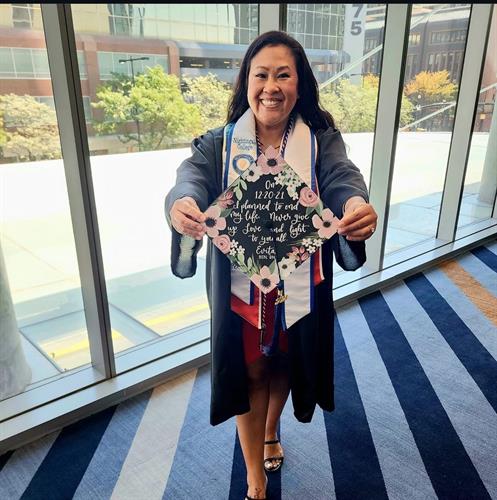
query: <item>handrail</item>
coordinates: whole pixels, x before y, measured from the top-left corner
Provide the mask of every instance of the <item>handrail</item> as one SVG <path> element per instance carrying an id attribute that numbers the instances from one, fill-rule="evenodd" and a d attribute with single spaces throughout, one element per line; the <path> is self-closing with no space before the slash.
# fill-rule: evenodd
<path id="1" fill-rule="evenodd" d="M 403 131 L 426 120 L 455 106 L 457 101 L 451 101 L 448 105 L 425 116 L 399 129 L 399 131 Z M 479 95 L 494 87 L 497 87 L 497 82 L 492 84 L 491 84 L 484 88 L 479 91 Z"/>

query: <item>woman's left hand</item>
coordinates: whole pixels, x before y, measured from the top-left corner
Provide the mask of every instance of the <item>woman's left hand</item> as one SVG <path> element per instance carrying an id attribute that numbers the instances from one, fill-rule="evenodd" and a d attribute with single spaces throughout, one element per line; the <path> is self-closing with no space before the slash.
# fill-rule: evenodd
<path id="1" fill-rule="evenodd" d="M 345 236 L 348 241 L 363 241 L 371 237 L 376 229 L 376 224 L 378 217 L 372 205 L 368 203 L 361 197 L 352 197 L 346 202 L 344 214 L 338 226 L 338 234 Z"/>

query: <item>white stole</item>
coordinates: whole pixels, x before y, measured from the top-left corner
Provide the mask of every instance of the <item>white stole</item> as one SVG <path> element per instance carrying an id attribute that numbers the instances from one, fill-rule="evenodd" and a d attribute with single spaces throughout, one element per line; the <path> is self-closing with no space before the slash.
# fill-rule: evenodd
<path id="1" fill-rule="evenodd" d="M 252 111 L 249 107 L 246 112 L 233 124 L 228 124 L 224 129 L 223 152 L 223 191 L 227 188 L 247 167 L 257 159 L 257 146 L 255 132 L 255 118 Z M 319 258 L 320 279 L 324 279 L 321 260 L 321 250 L 301 265 L 288 277 L 284 281 L 284 290 L 288 298 L 283 304 L 283 325 L 285 329 L 290 328 L 293 324 L 312 310 L 314 294 L 313 263 L 315 258 Z M 289 132 L 285 151 L 281 143 L 280 151 L 286 161 L 313 190 L 317 193 L 317 180 L 315 170 L 317 155 L 317 141 L 314 134 L 298 114 L 294 125 Z M 231 293 L 246 303 L 251 304 L 251 283 L 248 277 L 231 266 Z M 259 329 L 261 326 L 261 315 L 259 311 Z"/>

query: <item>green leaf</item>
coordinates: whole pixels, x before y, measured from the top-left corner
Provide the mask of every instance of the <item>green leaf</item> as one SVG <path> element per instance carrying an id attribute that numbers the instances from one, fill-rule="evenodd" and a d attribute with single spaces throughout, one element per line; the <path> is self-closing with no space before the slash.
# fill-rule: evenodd
<path id="1" fill-rule="evenodd" d="M 240 177 L 240 182 L 239 182 L 243 189 L 246 190 L 247 190 L 247 186 L 246 182 L 242 179 Z"/>
<path id="2" fill-rule="evenodd" d="M 310 215 L 313 211 L 314 212 L 315 209 L 312 207 L 307 207 L 306 212 L 306 216 Z"/>
<path id="3" fill-rule="evenodd" d="M 242 199 L 243 195 L 240 189 L 238 187 L 236 188 L 235 188 L 234 192 L 237 199 L 238 200 L 240 201 Z"/>
<path id="4" fill-rule="evenodd" d="M 273 261 L 269 266 L 270 272 L 273 274 L 275 270 L 276 266 L 276 262 L 274 259 Z"/>
<path id="5" fill-rule="evenodd" d="M 236 256 L 237 262 L 242 266 L 246 267 L 244 260 L 244 255 L 240 253 L 237 253 Z"/>

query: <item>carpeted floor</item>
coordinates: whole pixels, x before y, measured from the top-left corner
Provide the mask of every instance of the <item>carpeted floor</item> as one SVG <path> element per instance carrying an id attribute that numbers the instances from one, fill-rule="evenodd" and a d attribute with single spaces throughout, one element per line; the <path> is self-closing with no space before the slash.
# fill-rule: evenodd
<path id="1" fill-rule="evenodd" d="M 271 499 L 463 499 L 497 498 L 497 242 L 490 243 L 426 273 L 421 273 L 365 297 L 336 311 L 336 411 L 329 413 L 317 409 L 311 424 L 300 424 L 294 419 L 290 399 L 281 420 L 281 435 L 286 457 L 282 472 L 271 475 L 268 494 Z M 114 407 L 88 418 L 0 458 L 0 499 L 169 499 L 173 500 L 212 499 L 242 500 L 246 491 L 244 465 L 233 419 L 213 428 L 209 424 L 210 375 L 207 367 L 185 375 Z"/>

